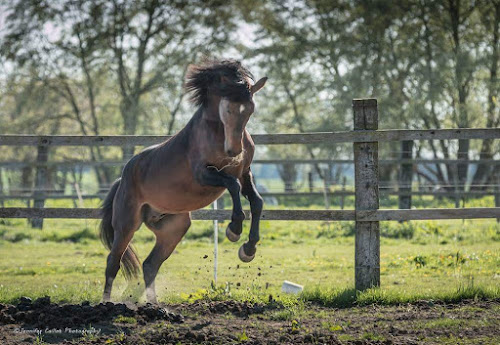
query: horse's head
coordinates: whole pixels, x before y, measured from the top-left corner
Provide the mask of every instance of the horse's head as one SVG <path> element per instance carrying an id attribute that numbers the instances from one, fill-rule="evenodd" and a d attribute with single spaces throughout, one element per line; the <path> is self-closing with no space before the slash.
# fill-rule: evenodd
<path id="1" fill-rule="evenodd" d="M 233 158 L 242 152 L 243 145 L 242 140 L 245 127 L 255 107 L 253 99 L 253 95 L 265 85 L 267 77 L 262 78 L 253 85 L 253 75 L 236 60 L 218 60 L 199 65 L 193 65 L 189 67 L 185 85 L 188 92 L 192 92 L 192 102 L 205 108 L 211 120 L 220 120 L 224 127 L 224 152 Z"/>
<path id="2" fill-rule="evenodd" d="M 227 155 L 234 158 L 242 152 L 243 143 L 242 142 L 244 129 L 250 117 L 253 113 L 255 108 L 255 104 L 253 100 L 253 95 L 261 89 L 265 84 L 267 80 L 266 76 L 250 87 L 250 96 L 248 100 L 242 101 L 234 101 L 229 98 L 222 97 L 219 104 L 219 117 L 224 126 L 224 132 L 225 136 L 224 145 L 224 150 Z"/>

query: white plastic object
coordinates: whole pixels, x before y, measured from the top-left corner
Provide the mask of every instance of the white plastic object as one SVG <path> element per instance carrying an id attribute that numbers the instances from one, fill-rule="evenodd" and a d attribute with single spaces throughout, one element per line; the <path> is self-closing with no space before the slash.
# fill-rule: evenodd
<path id="1" fill-rule="evenodd" d="M 282 287 L 282 292 L 287 293 L 298 294 L 302 292 L 303 290 L 303 286 L 289 281 L 284 280 Z"/>

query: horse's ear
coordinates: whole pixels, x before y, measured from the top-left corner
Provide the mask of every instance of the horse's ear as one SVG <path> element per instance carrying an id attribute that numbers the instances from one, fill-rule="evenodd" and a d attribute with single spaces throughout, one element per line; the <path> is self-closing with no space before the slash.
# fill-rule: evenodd
<path id="1" fill-rule="evenodd" d="M 258 92 L 265 84 L 268 78 L 266 77 L 264 77 L 259 80 L 252 86 L 251 87 L 251 93 L 254 94 Z"/>

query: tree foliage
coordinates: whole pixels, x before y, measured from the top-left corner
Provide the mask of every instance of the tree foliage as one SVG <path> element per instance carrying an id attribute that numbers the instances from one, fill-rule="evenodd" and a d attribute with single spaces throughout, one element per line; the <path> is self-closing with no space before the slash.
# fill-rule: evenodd
<path id="1" fill-rule="evenodd" d="M 299 132 L 349 130 L 352 126 L 351 99 L 363 97 L 376 97 L 379 102 L 381 128 L 416 128 L 498 127 L 500 123 L 498 70 L 500 6 L 499 0 L 334 0 L 222 1 L 144 0 L 140 1 L 100 0 L 57 1 L 15 0 L 3 7 L 6 17 L 1 37 L 0 57 L 4 72 L 0 82 L 1 133 L 80 134 L 86 135 L 174 133 L 194 111 L 186 101 L 182 84 L 187 65 L 206 56 L 243 57 L 250 69 L 269 76 L 270 81 L 260 99 L 254 127 L 269 132 Z M 466 164 L 436 164 L 417 169 L 418 177 L 434 185 L 486 186 L 495 180 L 493 165 L 483 164 L 471 168 Z M 432 158 L 497 159 L 499 152 L 498 140 L 415 142 L 417 156 Z M 306 147 L 270 148 L 263 153 L 273 157 L 343 158 L 349 156 L 350 146 L 316 146 Z M 119 152 L 94 148 L 89 153 L 92 159 L 98 161 L 118 156 Z M 397 142 L 381 148 L 389 158 L 397 156 L 401 150 Z M 96 171 L 105 185 L 115 173 L 99 166 Z M 123 147 L 120 155 L 126 158 L 132 154 L 131 148 Z M 314 166 L 314 172 L 324 178 L 324 167 Z M 10 155 L 34 155 L 14 149 Z M 296 176 L 296 172 L 288 171 L 283 167 L 283 175 Z M 395 176 L 392 170 L 382 174 L 388 179 Z M 56 155 L 72 155 L 62 149 Z"/>

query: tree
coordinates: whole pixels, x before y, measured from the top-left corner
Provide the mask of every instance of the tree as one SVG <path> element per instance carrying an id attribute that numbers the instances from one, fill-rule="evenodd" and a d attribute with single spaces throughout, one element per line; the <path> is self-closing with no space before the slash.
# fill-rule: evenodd
<path id="1" fill-rule="evenodd" d="M 487 94 L 498 92 L 495 74 L 498 41 L 495 41 L 495 2 L 450 0 L 440 1 L 407 0 L 397 2 L 375 1 L 310 0 L 260 2 L 246 18 L 259 24 L 260 47 L 256 50 L 265 62 L 262 66 L 271 72 L 285 63 L 293 67 L 288 74 L 281 71 L 272 75 L 277 85 L 293 76 L 300 87 L 311 88 L 308 81 L 313 79 L 314 90 L 328 101 L 329 122 L 336 116 L 344 126 L 350 123 L 350 99 L 369 96 L 379 99 L 382 128 L 434 128 L 480 126 L 493 126 L 495 122 L 495 98 L 489 97 L 488 121 L 483 122 L 481 110 L 482 90 L 488 84 Z M 468 179 L 468 160 L 472 151 L 482 158 L 492 157 L 494 150 L 488 146 L 492 141 L 484 140 L 481 149 L 467 140 L 460 140 L 457 147 L 456 142 L 443 140 L 438 142 L 417 143 L 417 155 L 451 159 L 455 156 L 464 163 L 419 167 L 418 172 L 428 183 L 454 189 L 455 184 L 464 189 Z M 310 101 L 310 97 L 296 98 L 293 103 L 293 91 L 281 96 L 298 110 Z M 480 166 L 474 179 L 485 179 L 492 173 L 484 166 Z M 389 154 L 400 151 L 399 145 L 389 144 L 382 149 Z M 484 74 L 486 65 L 489 71 L 491 83 L 484 83 L 477 76 Z M 317 117 L 308 116 L 304 124 L 309 130 Z M 393 179 L 393 167 L 388 167 L 388 172 L 380 171 L 389 180 Z M 482 57 L 486 53 L 490 58 L 487 65 Z M 322 130 L 330 127 L 323 122 Z M 297 72 L 302 65 L 304 73 Z M 269 56 L 282 56 L 271 60 Z"/>
<path id="2" fill-rule="evenodd" d="M 21 65 L 28 63 L 39 67 L 42 63 L 50 67 L 57 77 L 55 86 L 72 107 L 76 121 L 79 123 L 82 134 L 98 134 L 99 128 L 96 101 L 98 88 L 94 77 L 104 75 L 108 77 L 112 74 L 119 100 L 118 108 L 122 123 L 122 134 L 135 135 L 143 112 L 141 101 L 145 95 L 175 79 L 177 85 L 182 85 L 183 80 L 181 71 L 185 70 L 187 64 L 203 54 L 217 49 L 226 42 L 233 26 L 232 22 L 231 7 L 216 1 L 168 1 L 154 0 L 132 1 L 70 1 L 43 3 L 33 1 L 15 1 L 10 7 L 10 14 L 7 19 L 8 31 L 4 44 L 3 55 Z M 71 74 L 74 82 L 76 74 L 86 91 L 90 124 L 82 117 L 77 98 L 68 78 Z M 123 147 L 123 158 L 129 158 L 134 150 L 130 147 Z M 183 96 L 178 94 L 174 109 L 179 107 Z M 32 44 L 37 36 L 42 36 L 41 44 Z M 54 28 L 50 33 L 43 29 L 48 26 Z M 168 129 L 173 128 L 173 120 Z"/>
<path id="3" fill-rule="evenodd" d="M 93 18 L 93 22 L 104 21 L 105 30 L 102 34 L 109 44 L 119 88 L 120 98 L 120 112 L 123 122 L 123 134 L 136 134 L 137 126 L 141 112 L 141 97 L 162 85 L 173 75 L 180 77 L 175 72 L 183 65 L 181 69 L 185 71 L 187 62 L 192 61 L 201 53 L 214 49 L 227 41 L 227 34 L 231 28 L 231 18 L 230 7 L 215 1 L 166 1 L 148 0 L 150 1 L 133 2 L 103 1 L 99 14 Z M 130 157 L 134 151 L 132 147 L 123 147 L 123 158 Z M 183 82 L 182 75 L 178 83 Z"/>
<path id="4" fill-rule="evenodd" d="M 141 122 L 165 124 L 167 134 L 171 134 L 184 96 L 182 85 L 187 64 L 203 54 L 219 48 L 225 43 L 233 25 L 230 6 L 224 6 L 220 3 L 208 1 L 157 1 L 153 0 L 135 1 L 66 1 L 45 3 L 34 1 L 15 1 L 8 7 L 7 28 L 0 55 L 16 65 L 16 73 L 25 69 L 32 71 L 34 80 L 42 85 L 58 99 L 59 109 L 64 109 L 66 116 L 74 121 L 76 126 L 65 127 L 66 133 L 72 133 L 67 129 L 72 129 L 84 135 L 99 135 L 105 133 L 137 135 Z M 152 107 L 143 103 L 150 93 L 160 93 L 164 99 L 162 110 L 167 111 L 159 121 L 142 121 Z M 108 166 L 95 165 L 97 179 L 102 189 L 107 189 L 111 181 L 119 172 Z M 90 147 L 91 160 L 99 162 L 105 160 L 106 156 L 100 147 Z M 122 159 L 131 158 L 134 148 L 126 146 L 122 150 Z M 122 129 L 117 133 L 116 121 Z M 157 101 L 149 97 L 150 104 Z"/>
<path id="5" fill-rule="evenodd" d="M 500 117 L 498 96 L 500 92 L 498 76 L 498 68 L 500 52 L 499 52 L 500 20 L 500 0 L 486 1 L 486 5 L 480 9 L 481 13 L 481 21 L 483 25 L 484 35 L 489 42 L 488 46 L 490 47 L 487 57 L 484 62 L 488 69 L 487 90 L 488 96 L 486 114 L 487 114 L 486 127 L 491 128 L 495 128 L 500 126 Z M 486 163 L 479 164 L 473 179 L 473 184 L 478 187 L 474 189 L 484 189 L 489 182 L 495 183 L 494 178 L 494 171 L 496 167 Z M 494 152 L 499 152 L 500 149 L 493 151 L 494 145 L 493 140 L 483 140 L 480 150 L 479 158 L 482 160 L 488 160 L 493 159 Z"/>

